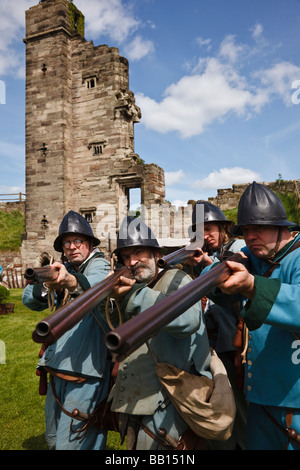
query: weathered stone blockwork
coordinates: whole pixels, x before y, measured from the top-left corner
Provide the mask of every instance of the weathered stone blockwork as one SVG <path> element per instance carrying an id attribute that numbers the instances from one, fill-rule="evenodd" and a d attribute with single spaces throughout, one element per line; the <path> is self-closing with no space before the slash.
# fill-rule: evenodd
<path id="1" fill-rule="evenodd" d="M 146 165 L 134 152 L 134 125 L 141 119 L 141 112 L 135 103 L 134 95 L 129 89 L 128 59 L 120 56 L 117 48 L 104 45 L 95 47 L 91 41 L 86 41 L 81 30 L 76 30 L 76 15 L 82 19 L 82 14 L 66 0 L 45 0 L 26 11 L 26 36 L 24 40 L 26 47 L 26 234 L 22 246 L 22 256 L 25 264 L 35 259 L 42 250 L 53 252 L 52 244 L 63 216 L 71 209 L 80 212 L 90 220 L 94 231 L 101 239 L 103 251 L 108 249 L 107 233 L 104 228 L 109 217 L 115 223 L 110 225 L 110 231 L 116 231 L 123 216 L 127 214 L 129 189 L 137 187 L 141 188 L 141 203 L 147 206 L 157 202 L 164 202 L 165 192 L 164 171 L 156 165 Z M 111 215 L 108 208 L 114 208 Z"/>
<path id="2" fill-rule="evenodd" d="M 247 187 L 250 183 L 245 184 L 233 184 L 231 188 L 222 189 L 218 189 L 216 197 L 212 197 L 207 200 L 210 202 L 218 206 L 221 210 L 228 210 L 233 209 L 237 207 L 241 196 Z M 280 179 L 274 182 L 261 182 L 261 184 L 269 187 L 272 191 L 295 195 L 300 207 L 300 196 L 299 192 L 300 188 L 300 180 L 289 180 L 285 181 Z"/>

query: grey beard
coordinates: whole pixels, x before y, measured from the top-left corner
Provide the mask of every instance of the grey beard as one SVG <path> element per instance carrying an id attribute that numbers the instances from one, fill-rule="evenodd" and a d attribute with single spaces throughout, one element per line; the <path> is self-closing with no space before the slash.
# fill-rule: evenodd
<path id="1" fill-rule="evenodd" d="M 156 273 L 156 268 L 155 263 L 152 267 L 146 266 L 143 264 L 138 264 L 140 265 L 134 267 L 132 270 L 133 276 L 135 280 L 139 283 L 147 283 L 151 282 L 154 278 Z M 140 268 L 144 268 L 141 272 L 137 273 L 135 272 Z"/>

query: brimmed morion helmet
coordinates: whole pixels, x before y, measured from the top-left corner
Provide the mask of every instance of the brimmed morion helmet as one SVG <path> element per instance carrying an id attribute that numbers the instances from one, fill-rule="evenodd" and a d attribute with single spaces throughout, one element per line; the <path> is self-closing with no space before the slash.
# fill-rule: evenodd
<path id="1" fill-rule="evenodd" d="M 94 236 L 92 229 L 90 225 L 84 217 L 80 214 L 76 212 L 71 210 L 64 217 L 60 225 L 59 229 L 59 233 L 58 237 L 54 240 L 54 249 L 59 252 L 63 252 L 62 240 L 65 235 L 72 234 L 81 235 L 88 239 L 92 240 L 94 246 L 100 245 L 100 240 Z"/>
<path id="2" fill-rule="evenodd" d="M 213 204 L 202 200 L 198 200 L 194 205 L 192 215 L 192 225 L 188 228 L 190 236 L 197 231 L 197 225 L 207 222 L 212 222 L 225 224 L 233 224 L 234 222 L 227 219 L 223 212 L 222 212 L 220 208 Z M 199 217 L 199 214 L 203 215 L 203 220 L 197 220 L 197 217 Z M 198 209 L 203 205 L 203 212 Z"/>
<path id="3" fill-rule="evenodd" d="M 237 224 L 231 228 L 231 233 L 235 235 L 242 235 L 242 227 L 246 225 L 270 225 L 284 227 L 295 226 L 295 223 L 288 221 L 286 212 L 280 198 L 272 191 L 267 187 L 254 181 L 253 183 L 248 186 L 242 195 L 239 202 L 238 209 Z"/>
<path id="4" fill-rule="evenodd" d="M 118 233 L 117 240 L 117 247 L 113 252 L 119 257 L 120 249 L 135 246 L 141 246 L 154 248 L 161 249 L 161 248 L 152 230 L 140 219 L 127 216 L 123 220 Z"/>

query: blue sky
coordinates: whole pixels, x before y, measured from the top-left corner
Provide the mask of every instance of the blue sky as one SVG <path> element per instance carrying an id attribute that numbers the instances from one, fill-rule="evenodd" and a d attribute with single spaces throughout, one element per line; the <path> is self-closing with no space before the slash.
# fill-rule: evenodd
<path id="1" fill-rule="evenodd" d="M 105 44 L 119 48 L 120 54 L 129 60 L 129 87 L 142 111 L 142 121 L 135 125 L 135 152 L 147 163 L 154 163 L 164 168 L 166 179 L 166 200 L 182 205 L 191 199 L 206 199 L 217 194 L 217 189 L 230 187 L 235 183 L 258 181 L 274 181 L 280 174 L 283 179 L 300 179 L 299 145 L 300 141 L 300 0 L 294 0 L 156 0 L 74 0 L 75 5 L 85 14 L 86 28 L 85 37 L 96 45 Z M 0 164 L 0 193 L 25 192 L 25 53 L 24 36 L 25 11 L 39 0 L 0 0 Z"/>

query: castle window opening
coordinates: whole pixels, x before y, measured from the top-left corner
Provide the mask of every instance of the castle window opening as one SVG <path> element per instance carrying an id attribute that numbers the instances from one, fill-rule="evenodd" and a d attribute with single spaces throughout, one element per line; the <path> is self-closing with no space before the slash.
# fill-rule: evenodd
<path id="1" fill-rule="evenodd" d="M 128 195 L 128 202 L 129 214 L 133 217 L 137 217 L 140 215 L 141 211 L 141 190 L 140 186 L 135 188 L 129 188 Z"/>
<path id="2" fill-rule="evenodd" d="M 90 142 L 87 147 L 88 147 L 89 150 L 93 149 L 93 155 L 101 155 L 105 146 L 105 142 L 103 141 L 99 141 L 97 142 Z"/>
<path id="3" fill-rule="evenodd" d="M 94 145 L 94 155 L 97 155 L 102 154 L 103 148 L 102 150 L 102 145 Z"/>
<path id="4" fill-rule="evenodd" d="M 93 77 L 86 80 L 86 85 L 87 89 L 91 89 L 96 87 L 96 77 Z"/>
<path id="5" fill-rule="evenodd" d="M 92 223 L 96 212 L 96 207 L 91 207 L 89 208 L 81 208 L 80 211 L 81 215 L 88 221 L 86 222 Z"/>

